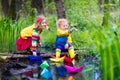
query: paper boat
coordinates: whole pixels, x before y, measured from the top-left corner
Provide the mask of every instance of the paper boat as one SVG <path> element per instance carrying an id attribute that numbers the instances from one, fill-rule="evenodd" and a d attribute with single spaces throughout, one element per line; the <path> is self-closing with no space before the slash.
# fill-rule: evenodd
<path id="1" fill-rule="evenodd" d="M 64 57 L 60 57 L 62 58 L 50 58 L 51 61 L 56 62 L 63 62 L 64 61 Z"/>
<path id="2" fill-rule="evenodd" d="M 47 79 L 51 78 L 52 77 L 52 73 L 47 69 L 45 67 L 41 73 L 41 76 Z"/>
<path id="3" fill-rule="evenodd" d="M 64 62 L 67 63 L 72 63 L 72 62 L 74 58 L 69 58 L 66 56 L 64 56 Z"/>
<path id="4" fill-rule="evenodd" d="M 66 56 L 64 56 L 64 64 L 69 66 L 73 66 L 72 60 L 73 62 L 74 58 L 69 58 Z"/>
<path id="5" fill-rule="evenodd" d="M 83 68 L 85 67 L 83 66 L 78 67 L 65 65 L 65 67 L 68 73 L 73 73 L 74 74 L 75 73 L 82 72 Z"/>
<path id="6" fill-rule="evenodd" d="M 40 56 L 35 56 L 32 55 L 28 56 L 28 57 L 30 61 L 30 64 L 41 64 L 42 62 L 42 57 Z"/>
<path id="7" fill-rule="evenodd" d="M 65 67 L 63 66 L 58 66 L 60 67 L 56 67 L 56 69 L 58 76 L 62 77 L 66 77 L 67 73 L 67 71 Z"/>
<path id="8" fill-rule="evenodd" d="M 46 62 L 48 61 L 44 61 L 40 66 L 42 69 L 46 68 L 50 65 Z"/>

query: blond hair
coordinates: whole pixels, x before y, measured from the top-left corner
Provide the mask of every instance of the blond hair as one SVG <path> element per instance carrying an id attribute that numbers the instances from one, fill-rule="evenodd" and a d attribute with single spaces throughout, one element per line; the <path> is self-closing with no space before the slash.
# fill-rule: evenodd
<path id="1" fill-rule="evenodd" d="M 62 19 L 58 19 L 58 21 L 56 23 L 57 28 L 60 27 L 61 24 L 65 22 L 69 23 L 68 22 L 68 20 L 64 18 L 60 18 Z"/>

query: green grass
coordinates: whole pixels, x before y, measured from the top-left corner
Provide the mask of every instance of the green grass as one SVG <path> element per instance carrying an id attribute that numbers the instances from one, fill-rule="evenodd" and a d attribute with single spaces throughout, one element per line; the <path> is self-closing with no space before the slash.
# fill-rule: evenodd
<path id="1" fill-rule="evenodd" d="M 95 35 L 94 37 L 97 38 L 93 41 L 97 44 L 96 45 L 101 57 L 101 66 L 103 74 L 103 80 L 116 80 L 120 77 L 119 72 L 118 74 L 116 70 L 120 71 L 120 56 L 119 51 L 120 53 L 120 48 L 119 46 L 120 42 L 119 37 L 120 35 L 117 35 L 117 37 L 111 29 L 101 29 L 103 30 L 98 30 Z"/>
<path id="2" fill-rule="evenodd" d="M 22 29 L 27 26 L 28 26 L 28 24 L 27 20 L 22 20 L 22 19 L 18 21 L 13 22 L 11 19 L 7 19 L 1 18 L 0 21 L 1 26 L 0 27 L 1 28 L 0 31 L 0 37 L 1 35 L 0 44 L 0 52 L 11 52 L 15 51 L 15 45 L 16 47 L 15 42 L 18 38 L 21 30 Z M 30 25 L 30 22 L 29 23 Z"/>

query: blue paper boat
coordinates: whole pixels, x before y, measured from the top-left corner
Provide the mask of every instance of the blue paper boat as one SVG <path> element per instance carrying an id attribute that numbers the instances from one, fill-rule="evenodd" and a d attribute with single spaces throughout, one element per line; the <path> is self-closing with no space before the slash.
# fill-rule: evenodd
<path id="1" fill-rule="evenodd" d="M 52 74 L 48 69 L 44 68 L 40 75 L 45 78 L 48 79 L 52 77 Z"/>
<path id="2" fill-rule="evenodd" d="M 28 56 L 28 57 L 30 61 L 30 64 L 41 64 L 42 62 L 42 57 L 40 56 L 35 56 L 32 55 Z"/>

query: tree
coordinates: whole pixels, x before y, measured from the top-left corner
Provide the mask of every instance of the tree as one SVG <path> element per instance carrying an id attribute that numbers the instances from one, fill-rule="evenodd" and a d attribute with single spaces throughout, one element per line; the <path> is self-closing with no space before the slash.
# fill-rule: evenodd
<path id="1" fill-rule="evenodd" d="M 9 6 L 9 2 L 8 1 L 10 0 L 1 0 L 2 9 L 4 16 L 6 16 L 8 12 Z"/>
<path id="2" fill-rule="evenodd" d="M 22 6 L 22 0 L 16 0 L 16 19 L 19 19 L 19 10 L 23 9 L 22 8 L 21 4 Z"/>
<path id="3" fill-rule="evenodd" d="M 37 9 L 38 14 L 44 13 L 43 5 L 43 3 L 44 5 L 43 0 L 32 0 L 31 3 L 31 5 L 32 7 Z"/>
<path id="4" fill-rule="evenodd" d="M 16 8 L 15 3 L 16 5 L 16 0 L 11 0 L 11 3 L 8 9 L 7 17 L 12 18 L 12 20 L 15 20 L 16 18 L 16 11 L 15 13 Z"/>
<path id="5" fill-rule="evenodd" d="M 64 5 L 63 0 L 55 0 L 55 4 L 57 12 L 58 19 L 61 18 L 66 18 Z"/>
<path id="6" fill-rule="evenodd" d="M 2 9 L 3 13 L 5 17 L 12 18 L 12 20 L 14 20 L 18 19 L 19 16 L 18 13 L 21 8 L 22 0 L 3 0 L 1 1 Z"/>

